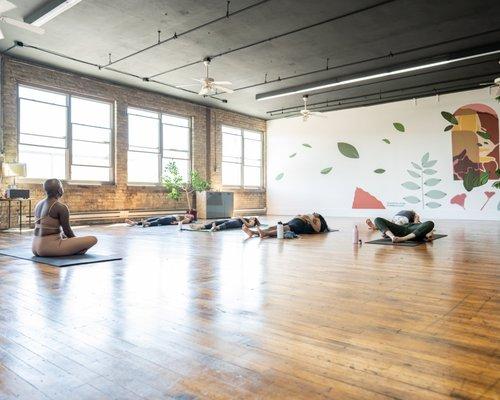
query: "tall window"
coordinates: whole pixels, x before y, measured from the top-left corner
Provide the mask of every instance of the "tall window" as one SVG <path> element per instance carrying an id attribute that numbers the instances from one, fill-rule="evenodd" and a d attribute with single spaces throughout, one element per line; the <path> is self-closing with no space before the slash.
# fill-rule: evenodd
<path id="1" fill-rule="evenodd" d="M 19 161 L 27 164 L 27 177 L 34 179 L 56 178 L 76 181 L 103 182 L 110 181 L 112 177 L 112 132 L 112 103 L 93 100 L 20 85 L 18 89 L 19 97 Z"/>
<path id="2" fill-rule="evenodd" d="M 251 187 L 262 187 L 262 132 L 239 129 L 223 125 L 222 128 L 222 184 L 226 186 Z"/>
<path id="3" fill-rule="evenodd" d="M 129 148 L 128 157 L 128 183 L 139 183 L 159 184 L 167 163 L 171 161 L 175 162 L 186 183 L 189 179 L 191 160 L 190 154 L 191 140 L 191 119 L 132 108 L 128 108 Z"/>

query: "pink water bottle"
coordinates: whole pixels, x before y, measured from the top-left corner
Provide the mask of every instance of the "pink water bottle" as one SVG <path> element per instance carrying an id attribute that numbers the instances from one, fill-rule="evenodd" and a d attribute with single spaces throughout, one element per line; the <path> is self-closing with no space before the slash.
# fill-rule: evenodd
<path id="1" fill-rule="evenodd" d="M 359 234 L 357 225 L 354 225 L 353 232 L 353 244 L 358 244 L 359 242 Z"/>

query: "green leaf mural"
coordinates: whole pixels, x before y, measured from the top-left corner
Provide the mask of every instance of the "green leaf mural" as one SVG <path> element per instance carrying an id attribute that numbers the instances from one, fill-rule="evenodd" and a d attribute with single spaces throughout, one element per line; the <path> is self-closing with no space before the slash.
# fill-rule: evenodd
<path id="1" fill-rule="evenodd" d="M 383 138 L 385 139 L 382 139 L 385 143 L 390 144 L 391 143 L 389 139 Z"/>
<path id="2" fill-rule="evenodd" d="M 296 156 L 297 154 L 298 153 L 294 153 L 290 155 L 289 154 L 289 158 L 292 158 Z"/>
<path id="3" fill-rule="evenodd" d="M 493 183 L 492 186 L 493 187 L 496 189 L 499 189 L 500 191 L 500 181 L 497 181 Z"/>
<path id="4" fill-rule="evenodd" d="M 386 172 L 386 170 L 381 168 L 377 169 L 375 169 L 374 172 L 378 174 L 382 174 Z"/>
<path id="5" fill-rule="evenodd" d="M 421 159 L 421 163 L 422 165 L 426 164 L 429 160 L 429 154 L 428 152 L 424 154 Z"/>
<path id="6" fill-rule="evenodd" d="M 471 170 L 465 174 L 463 178 L 463 184 L 465 189 L 470 192 L 471 191 L 476 187 L 479 187 L 486 184 L 488 181 L 489 177 L 489 173 L 483 171 L 479 172 L 473 171 L 475 170 Z"/>
<path id="7" fill-rule="evenodd" d="M 440 199 L 446 196 L 446 193 L 438 190 L 432 190 L 428 192 L 424 195 L 432 199 Z"/>
<path id="8" fill-rule="evenodd" d="M 410 190 L 417 190 L 421 188 L 420 186 L 415 183 L 411 181 L 407 181 L 402 184 L 403 187 Z"/>
<path id="9" fill-rule="evenodd" d="M 284 173 L 282 173 L 278 174 L 275 178 L 275 180 L 279 181 L 280 180 L 284 177 Z"/>
<path id="10" fill-rule="evenodd" d="M 422 164 L 424 168 L 429 168 L 433 166 L 437 163 L 437 160 L 430 160 L 430 161 L 423 163 Z"/>
<path id="11" fill-rule="evenodd" d="M 450 123 L 454 125 L 458 125 L 458 121 L 454 115 L 448 112 L 444 111 L 442 111 L 441 114 L 444 119 Z"/>
<path id="12" fill-rule="evenodd" d="M 399 122 L 394 122 L 393 124 L 394 128 L 400 132 L 405 132 L 405 128 L 403 124 Z"/>
<path id="13" fill-rule="evenodd" d="M 441 179 L 434 178 L 430 178 L 424 182 L 424 185 L 429 186 L 434 186 L 440 183 L 441 181 Z"/>
<path id="14" fill-rule="evenodd" d="M 404 197 L 404 200 L 409 203 L 414 204 L 416 204 L 420 202 L 420 199 L 415 196 L 406 196 L 408 197 Z"/>
<path id="15" fill-rule="evenodd" d="M 441 207 L 441 204 L 436 202 L 427 202 L 429 203 L 424 204 L 428 207 L 432 209 L 433 209 Z"/>
<path id="16" fill-rule="evenodd" d="M 328 174 L 332 171 L 333 167 L 328 167 L 326 168 L 325 168 L 321 170 L 321 174 L 325 174 L 324 175 Z"/>
<path id="17" fill-rule="evenodd" d="M 421 176 L 420 174 L 416 172 L 411 170 L 407 170 L 407 171 L 412 177 L 416 178 L 420 178 Z"/>
<path id="18" fill-rule="evenodd" d="M 423 169 L 423 174 L 429 175 L 433 175 L 437 173 L 437 171 L 432 169 L 425 169 L 424 171 Z"/>
<path id="19" fill-rule="evenodd" d="M 500 200 L 497 206 L 497 211 L 500 211 Z"/>
<path id="20" fill-rule="evenodd" d="M 338 142 L 338 148 L 341 154 L 349 158 L 359 158 L 359 154 L 356 148 L 350 144 L 348 143 L 342 142 Z"/>
<path id="21" fill-rule="evenodd" d="M 414 167 L 419 170 L 422 170 L 422 167 L 416 163 L 412 162 L 411 163 L 413 166 Z"/>
<path id="22" fill-rule="evenodd" d="M 489 133 L 485 131 L 477 131 L 476 133 L 481 137 L 484 139 L 489 140 L 491 137 Z"/>
<path id="23" fill-rule="evenodd" d="M 311 145 L 307 143 L 304 143 L 301 145 L 307 148 L 312 148 L 312 146 Z"/>
<path id="24" fill-rule="evenodd" d="M 445 132 L 450 130 L 455 126 L 453 125 L 449 125 L 445 127 L 444 130 Z"/>

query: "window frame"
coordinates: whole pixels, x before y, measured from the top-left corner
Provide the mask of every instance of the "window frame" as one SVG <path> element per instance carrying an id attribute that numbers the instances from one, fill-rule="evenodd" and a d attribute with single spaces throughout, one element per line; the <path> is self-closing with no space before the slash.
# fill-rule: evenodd
<path id="1" fill-rule="evenodd" d="M 262 190 L 265 188 L 264 177 L 264 132 L 256 129 L 251 129 L 239 127 L 227 124 L 221 123 L 220 127 L 221 137 L 221 184 L 223 188 L 231 189 L 252 190 Z M 224 132 L 224 127 L 227 127 L 231 129 L 235 129 L 240 131 L 241 143 L 241 158 L 240 163 L 232 163 L 235 164 L 240 164 L 241 172 L 241 185 L 225 185 L 222 181 L 222 174 L 224 154 L 223 139 L 224 134 L 232 134 Z M 260 135 L 261 150 L 260 167 L 260 185 L 258 186 L 245 185 L 245 176 L 244 172 L 245 164 L 245 139 L 244 132 L 247 131 L 257 133 Z"/>
<path id="2" fill-rule="evenodd" d="M 95 96 L 69 92 L 61 89 L 34 84 L 20 81 L 16 85 L 16 107 L 17 116 L 16 120 L 17 126 L 17 159 L 19 159 L 20 150 L 20 146 L 23 145 L 20 141 L 21 131 L 21 99 L 40 103 L 66 107 L 66 127 L 65 146 L 64 150 L 65 156 L 65 170 L 64 177 L 61 181 L 69 184 L 78 185 L 115 185 L 115 116 L 116 112 L 114 100 L 101 98 Z M 73 141 L 72 136 L 73 124 L 71 120 L 71 101 L 72 97 L 90 101 L 105 103 L 110 105 L 110 125 L 109 129 L 110 133 L 109 150 L 110 163 L 109 170 L 109 180 L 105 181 L 83 180 L 71 180 L 72 152 Z M 66 106 L 37 100 L 21 98 L 19 92 L 20 87 L 62 95 L 66 98 Z M 24 178 L 18 178 L 18 182 L 31 183 L 40 183 L 49 178 L 34 178 L 26 177 Z M 77 124 L 81 126 L 88 126 L 84 124 Z M 52 146 L 45 146 L 49 148 L 56 148 Z"/>
<path id="3" fill-rule="evenodd" d="M 127 109 L 127 186 L 151 186 L 160 187 L 162 186 L 163 164 L 164 154 L 164 150 L 178 151 L 174 149 L 164 149 L 163 144 L 164 125 L 177 126 L 175 127 L 187 128 L 189 132 L 188 155 L 188 183 L 190 182 L 193 162 L 192 155 L 193 127 L 193 117 L 169 112 L 168 113 L 148 108 L 128 104 Z M 137 110 L 157 114 L 159 126 L 158 131 L 158 153 L 143 152 L 145 153 L 157 155 L 158 173 L 158 182 L 144 182 L 128 181 L 128 152 L 142 152 L 135 150 L 131 150 L 129 138 L 130 137 L 129 126 L 129 109 L 135 109 Z M 186 119 L 188 122 L 188 127 L 163 123 L 162 118 L 164 116 L 169 116 Z M 132 114 L 147 118 L 154 118 L 136 114 Z"/>

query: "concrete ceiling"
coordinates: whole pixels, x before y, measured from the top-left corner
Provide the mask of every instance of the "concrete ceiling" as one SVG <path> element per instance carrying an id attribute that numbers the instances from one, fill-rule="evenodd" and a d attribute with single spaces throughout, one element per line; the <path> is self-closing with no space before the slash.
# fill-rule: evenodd
<path id="1" fill-rule="evenodd" d="M 332 78 L 362 74 L 400 64 L 418 65 L 430 58 L 467 50 L 480 51 L 484 45 L 500 50 L 500 2 L 496 0 L 454 0 L 438 2 L 434 0 L 396 0 L 346 17 L 216 58 L 212 62 L 210 75 L 219 80 L 231 80 L 235 89 L 264 82 L 266 74 L 268 81 L 325 68 L 328 57 L 330 69 L 300 77 L 257 86 L 218 96 L 227 103 L 111 71 L 73 61 L 30 48 L 14 47 L 7 54 L 113 81 L 140 87 L 196 102 L 265 118 L 279 117 L 301 105 L 301 94 L 269 100 L 255 101 L 256 94 Z M 226 11 L 226 0 L 105 0 L 82 0 L 79 4 L 47 23 L 45 35 L 38 35 L 4 24 L 0 25 L 7 39 L 0 41 L 0 49 L 5 50 L 16 40 L 98 65 L 107 65 L 109 52 L 113 61 L 157 42 L 158 29 L 164 39 L 224 15 Z M 203 58 L 380 3 L 382 0 L 335 1 L 331 0 L 271 0 L 258 6 L 200 29 L 113 65 L 115 69 L 142 77 L 147 77 Z M 321 103 L 324 110 L 349 107 L 473 88 L 500 75 L 499 54 L 389 79 L 350 85 L 334 90 L 310 93 L 310 104 Z M 203 64 L 199 63 L 155 78 L 170 85 L 191 84 L 193 79 L 203 77 Z M 10 0 L 18 7 L 4 14 L 21 20 L 48 0 Z M 260 0 L 231 0 L 230 8 L 231 13 Z M 359 63 L 355 62 L 377 57 L 381 59 Z M 334 67 L 350 63 L 357 63 L 340 68 Z M 187 89 L 198 91 L 196 86 Z"/>

